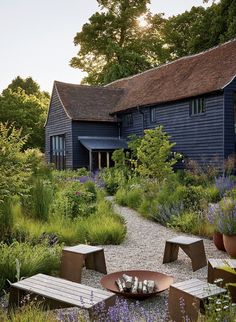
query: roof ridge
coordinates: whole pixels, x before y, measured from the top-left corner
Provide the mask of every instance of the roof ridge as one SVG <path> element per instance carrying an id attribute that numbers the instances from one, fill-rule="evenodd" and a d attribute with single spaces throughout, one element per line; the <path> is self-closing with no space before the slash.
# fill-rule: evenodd
<path id="1" fill-rule="evenodd" d="M 98 84 L 97 86 L 84 84 L 86 85 L 82 84 L 75 84 L 54 80 L 54 83 L 57 84 L 61 84 L 65 85 L 78 87 L 85 88 L 100 89 L 104 89 L 114 91 L 123 91 L 123 89 L 121 88 L 106 88 L 105 86 L 101 85 L 99 86 Z"/>
<path id="2" fill-rule="evenodd" d="M 129 80 L 135 78 L 139 76 L 150 72 L 156 70 L 160 69 L 164 67 L 172 64 L 177 63 L 182 60 L 184 60 L 199 56 L 200 56 L 208 52 L 210 52 L 217 49 L 217 48 L 222 47 L 231 43 L 235 41 L 236 41 L 236 37 L 228 41 L 215 46 L 200 52 L 196 54 L 189 55 L 181 57 L 175 60 L 167 62 L 168 63 L 161 64 L 155 67 L 149 69 L 137 74 L 119 79 L 115 80 L 110 83 L 107 84 L 103 87 L 106 87 L 115 83 L 118 83 L 124 80 Z"/>

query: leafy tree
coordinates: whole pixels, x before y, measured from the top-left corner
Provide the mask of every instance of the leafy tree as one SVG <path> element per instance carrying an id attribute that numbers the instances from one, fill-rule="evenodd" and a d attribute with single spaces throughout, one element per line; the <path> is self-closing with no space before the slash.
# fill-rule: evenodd
<path id="1" fill-rule="evenodd" d="M 160 33 L 164 25 L 165 20 L 161 14 L 152 16 L 147 9 L 147 5 L 151 0 L 97 0 L 97 1 L 102 12 L 97 12 L 91 16 L 88 23 L 84 24 L 81 32 L 77 33 L 74 39 L 74 44 L 80 48 L 76 57 L 73 57 L 70 63 L 72 67 L 79 68 L 88 73 L 88 76 L 83 79 L 83 83 L 96 84 L 105 84 L 117 79 L 138 73 L 147 69 L 155 66 L 166 59 L 163 43 Z M 137 19 L 141 16 L 145 17 L 147 22 L 147 27 L 140 27 Z"/>
<path id="2" fill-rule="evenodd" d="M 19 129 L 22 128 L 22 134 L 30 136 L 24 148 L 32 147 L 33 148 L 37 147 L 43 150 L 44 144 L 44 125 L 47 113 L 47 109 L 49 102 L 48 94 L 40 91 L 38 84 L 33 81 L 31 77 L 24 80 L 18 77 L 1 93 L 0 98 L 0 122 L 5 122 L 14 123 L 14 126 Z"/>
<path id="3" fill-rule="evenodd" d="M 177 162 L 180 155 L 175 153 L 172 153 L 171 150 L 175 145 L 175 143 L 171 143 L 169 135 L 163 131 L 163 127 L 160 126 L 156 128 L 144 131 L 144 136 L 141 142 L 140 146 L 137 151 L 138 162 L 137 167 L 137 171 L 144 177 L 150 178 L 160 183 L 172 173 L 173 167 Z"/>
<path id="4" fill-rule="evenodd" d="M 40 90 L 40 86 L 31 78 L 33 77 L 28 77 L 25 79 L 24 79 L 19 76 L 17 76 L 8 86 L 6 90 L 11 89 L 13 92 L 17 92 L 19 88 L 23 90 L 24 90 L 27 95 L 34 95 L 39 98 L 44 98 L 42 97 L 50 98 L 50 97 L 49 93 L 44 91 L 42 93 Z M 5 91 L 5 90 L 3 90 L 3 95 Z"/>
<path id="5" fill-rule="evenodd" d="M 222 0 L 218 3 L 214 3 L 206 9 L 202 7 L 192 7 L 192 9 L 176 16 L 171 17 L 167 20 L 163 30 L 163 35 L 170 52 L 170 59 L 175 59 L 186 55 L 193 54 L 203 51 L 236 37 L 236 0 Z"/>
<path id="6" fill-rule="evenodd" d="M 12 197 L 18 194 L 22 194 L 27 191 L 27 181 L 30 175 L 30 171 L 27 165 L 26 159 L 24 155 L 21 151 L 26 142 L 27 137 L 22 136 L 21 131 L 11 126 L 0 123 L 0 224 L 0 235 L 2 239 L 3 239 L 10 235 L 11 230 L 12 226 L 12 218 L 10 209 L 11 205 L 11 201 Z"/>

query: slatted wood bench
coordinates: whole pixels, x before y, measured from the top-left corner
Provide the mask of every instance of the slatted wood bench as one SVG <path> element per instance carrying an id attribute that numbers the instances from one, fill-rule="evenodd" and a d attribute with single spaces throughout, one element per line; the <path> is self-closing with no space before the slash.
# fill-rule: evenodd
<path id="1" fill-rule="evenodd" d="M 195 271 L 207 265 L 207 263 L 205 251 L 203 241 L 202 239 L 182 236 L 178 236 L 173 238 L 166 241 L 164 255 L 163 259 L 163 263 L 168 263 L 177 260 L 178 256 L 179 247 L 190 257 L 193 271 Z"/>
<path id="2" fill-rule="evenodd" d="M 56 309 L 72 307 L 76 307 L 86 309 L 88 310 L 90 317 L 92 317 L 94 312 L 99 305 L 104 302 L 106 308 L 115 304 L 116 297 L 113 293 L 81 284 L 50 276 L 42 274 L 38 274 L 15 283 L 11 285 L 9 301 L 9 311 L 22 305 L 22 301 L 26 295 L 30 297 L 30 299 L 37 299 L 44 309 Z"/>
<path id="3" fill-rule="evenodd" d="M 84 264 L 86 268 L 95 270 L 105 274 L 107 273 L 104 252 L 103 248 L 89 245 L 80 244 L 80 245 L 69 247 L 64 247 L 62 253 L 61 263 L 60 270 L 60 277 L 64 278 L 71 281 L 80 283 L 81 281 L 82 268 Z"/>
<path id="4" fill-rule="evenodd" d="M 169 313 L 171 318 L 176 322 L 180 322 L 184 321 L 183 317 L 188 317 L 190 321 L 197 321 L 199 316 L 199 312 L 204 312 L 204 302 L 211 296 L 217 296 L 226 292 L 226 289 L 217 286 L 197 279 L 191 279 L 186 281 L 173 284 L 170 287 L 168 303 Z"/>

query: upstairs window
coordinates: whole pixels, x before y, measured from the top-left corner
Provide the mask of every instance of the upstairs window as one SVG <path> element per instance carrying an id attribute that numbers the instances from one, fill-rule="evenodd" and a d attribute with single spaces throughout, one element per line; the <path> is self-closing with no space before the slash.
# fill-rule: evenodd
<path id="1" fill-rule="evenodd" d="M 150 111 L 150 122 L 153 123 L 156 121 L 156 108 L 151 108 Z"/>
<path id="2" fill-rule="evenodd" d="M 124 123 L 125 127 L 132 127 L 133 125 L 133 116 L 130 112 L 128 115 L 127 113 L 124 117 Z"/>
<path id="3" fill-rule="evenodd" d="M 197 98 L 193 99 L 190 103 L 190 116 L 201 114 L 205 113 L 205 99 L 203 98 Z"/>

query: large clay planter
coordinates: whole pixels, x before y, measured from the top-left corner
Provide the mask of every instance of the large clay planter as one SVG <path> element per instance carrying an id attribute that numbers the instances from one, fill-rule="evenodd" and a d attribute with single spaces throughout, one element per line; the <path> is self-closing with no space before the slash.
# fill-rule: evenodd
<path id="1" fill-rule="evenodd" d="M 228 255 L 232 257 L 236 258 L 236 235 L 231 235 L 233 236 L 227 235 L 224 234 L 223 237 L 224 246 Z"/>
<path id="2" fill-rule="evenodd" d="M 226 251 L 224 246 L 223 239 L 223 234 L 219 232 L 214 232 L 213 237 L 213 241 L 217 249 L 222 251 Z"/>

